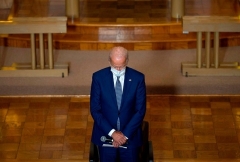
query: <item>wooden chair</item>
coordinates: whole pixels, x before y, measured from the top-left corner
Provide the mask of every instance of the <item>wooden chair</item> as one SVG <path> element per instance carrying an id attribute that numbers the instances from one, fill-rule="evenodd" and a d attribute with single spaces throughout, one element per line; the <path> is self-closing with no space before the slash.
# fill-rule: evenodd
<path id="1" fill-rule="evenodd" d="M 143 146 L 141 148 L 139 155 L 140 162 L 152 162 L 154 161 L 153 156 L 152 141 L 149 141 L 149 123 L 147 121 L 143 121 L 142 126 L 143 142 Z M 89 158 L 89 162 L 99 162 L 98 148 L 97 147 L 95 144 L 91 143 L 90 147 Z"/>

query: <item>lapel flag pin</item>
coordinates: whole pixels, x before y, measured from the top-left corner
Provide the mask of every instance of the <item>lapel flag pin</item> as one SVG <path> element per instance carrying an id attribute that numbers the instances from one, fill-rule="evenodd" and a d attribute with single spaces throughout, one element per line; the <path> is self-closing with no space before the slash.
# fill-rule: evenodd
<path id="1" fill-rule="evenodd" d="M 129 81 L 132 81 L 130 78 Z"/>

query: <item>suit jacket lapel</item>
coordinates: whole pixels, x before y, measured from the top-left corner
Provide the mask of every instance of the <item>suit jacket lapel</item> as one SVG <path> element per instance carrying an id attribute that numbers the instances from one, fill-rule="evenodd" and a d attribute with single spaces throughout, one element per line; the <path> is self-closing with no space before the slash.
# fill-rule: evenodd
<path id="1" fill-rule="evenodd" d="M 109 68 L 109 72 L 107 76 L 106 77 L 106 81 L 108 86 L 109 84 L 109 95 L 111 96 L 112 102 L 113 100 L 116 105 L 117 105 L 116 97 L 115 90 L 114 86 L 113 75 L 111 71 L 111 68 Z"/>
<path id="2" fill-rule="evenodd" d="M 128 71 L 128 68 L 126 67 L 125 77 L 124 82 L 124 86 L 122 98 L 122 102 L 121 105 L 125 104 L 124 103 L 124 101 L 126 98 L 131 86 L 132 80 Z"/>

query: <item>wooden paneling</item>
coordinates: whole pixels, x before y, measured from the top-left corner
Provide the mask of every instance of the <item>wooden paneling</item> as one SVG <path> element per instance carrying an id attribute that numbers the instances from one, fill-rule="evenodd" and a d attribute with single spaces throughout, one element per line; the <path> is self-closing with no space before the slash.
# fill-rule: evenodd
<path id="1" fill-rule="evenodd" d="M 129 50 L 150 50 L 189 49 L 196 48 L 196 33 L 183 34 L 182 20 L 171 18 L 171 4 L 168 0 L 150 1 L 136 1 L 132 0 L 124 2 L 122 1 L 100 1 L 96 0 L 94 1 L 84 0 L 79 2 L 80 7 L 79 18 L 72 19 L 68 19 L 66 34 L 54 34 L 53 40 L 55 49 L 80 50 L 107 50 L 116 45 L 121 45 L 125 47 Z M 65 16 L 65 0 L 51 0 L 47 1 L 43 0 L 27 0 L 23 1 L 15 0 L 15 8 L 11 13 L 10 17 L 20 20 L 23 17 L 39 17 L 46 16 L 50 17 Z M 205 1 L 205 0 L 198 1 L 194 0 L 186 0 L 185 7 L 186 15 L 203 14 L 226 16 L 236 15 L 239 10 L 234 0 L 226 1 L 227 0 L 222 0 L 218 2 L 214 0 Z M 28 36 L 17 34 L 12 34 L 0 39 L 0 45 L 19 47 L 29 47 L 30 41 Z M 220 33 L 220 45 L 223 47 L 240 45 L 240 32 L 235 33 Z M 4 15 L 4 11 L 0 10 L 1 16 L 6 17 L 6 10 Z"/>

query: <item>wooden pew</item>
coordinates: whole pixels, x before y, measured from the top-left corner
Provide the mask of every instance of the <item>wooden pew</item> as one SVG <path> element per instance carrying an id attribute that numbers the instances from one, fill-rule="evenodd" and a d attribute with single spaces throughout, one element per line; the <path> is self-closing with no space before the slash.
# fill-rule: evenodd
<path id="1" fill-rule="evenodd" d="M 52 33 L 67 33 L 67 17 L 63 16 L 55 17 L 39 17 L 41 16 L 33 17 L 15 17 L 10 15 L 7 21 L 0 21 L 0 34 L 30 34 L 31 40 L 31 60 L 32 60 L 30 64 L 23 64 L 13 63 L 13 65 L 9 67 L 2 67 L 0 71 L 0 77 L 63 77 L 68 76 L 68 64 L 58 64 L 53 62 L 53 44 Z M 45 45 L 44 40 L 44 35 L 47 35 L 48 63 L 49 64 L 45 64 L 44 59 L 45 56 L 44 52 L 46 48 L 43 46 Z M 36 35 L 38 35 L 40 63 L 40 65 L 36 65 L 37 60 L 36 59 L 36 41 L 37 43 Z"/>

